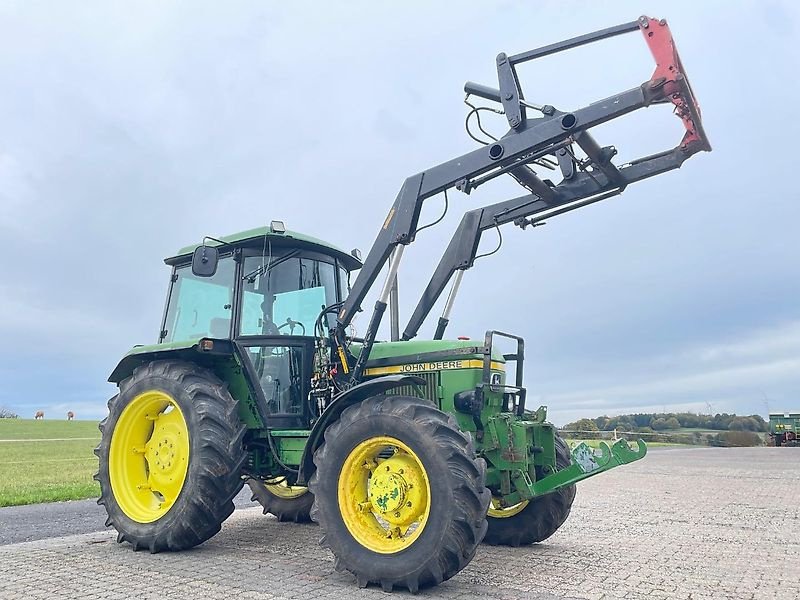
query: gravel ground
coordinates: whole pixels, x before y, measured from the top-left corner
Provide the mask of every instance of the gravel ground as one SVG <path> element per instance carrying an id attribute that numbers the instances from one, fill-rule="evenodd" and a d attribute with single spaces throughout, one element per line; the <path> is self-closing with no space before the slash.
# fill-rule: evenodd
<path id="1" fill-rule="evenodd" d="M 800 449 L 758 448 L 654 450 L 644 460 L 581 483 L 569 521 L 546 543 L 526 548 L 481 547 L 473 562 L 453 579 L 420 595 L 439 598 L 625 599 L 794 599 L 800 594 Z M 325 598 L 346 599 L 386 597 L 378 588 L 358 589 L 351 575 L 334 572 L 331 554 L 317 546 L 318 530 L 314 525 L 281 524 L 252 507 L 235 511 L 219 535 L 195 550 L 174 554 L 133 553 L 128 545 L 117 545 L 109 531 L 0 546 L 0 598 L 219 598 Z"/>

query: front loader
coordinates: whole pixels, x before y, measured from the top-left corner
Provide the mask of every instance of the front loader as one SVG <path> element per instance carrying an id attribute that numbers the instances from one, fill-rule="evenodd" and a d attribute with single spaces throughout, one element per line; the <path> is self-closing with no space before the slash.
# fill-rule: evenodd
<path id="1" fill-rule="evenodd" d="M 482 233 L 512 222 L 522 229 L 621 193 L 632 183 L 679 168 L 694 153 L 710 150 L 696 102 L 665 20 L 644 18 L 523 53 L 497 55 L 498 89 L 467 82 L 467 100 L 482 136 L 467 131 L 484 146 L 407 178 L 363 263 L 359 251 L 345 252 L 319 239 L 287 230 L 282 222 L 221 238 L 208 238 L 166 260 L 172 269 L 166 306 L 157 344 L 133 347 L 109 376 L 120 390 L 110 401 L 98 449 L 101 499 L 120 541 L 153 552 L 187 549 L 210 539 L 233 510 L 232 500 L 246 481 L 265 510 L 282 520 L 318 522 L 322 544 L 333 552 L 336 569 L 351 571 L 361 587 L 374 582 L 387 591 L 399 586 L 413 592 L 451 578 L 472 560 L 481 542 L 517 546 L 541 542 L 553 534 L 569 515 L 578 481 L 645 457 L 645 443 L 569 447 L 547 420 L 545 407 L 530 409 L 523 381 L 525 350 L 523 338 L 490 329 L 482 340 L 443 339 L 463 275 L 476 262 Z M 638 30 L 656 60 L 655 73 L 640 86 L 571 111 L 533 102 L 524 97 L 515 68 L 524 62 Z M 392 307 L 392 341 L 378 341 L 377 333 L 395 287 L 403 252 L 427 226 L 418 223 L 424 200 L 456 190 L 466 194 L 503 174 L 512 177 L 526 190 L 524 195 L 466 212 L 401 335 L 396 302 Z M 599 144 L 590 129 L 657 103 L 671 106 L 686 130 L 675 148 L 623 164 L 615 164 L 616 148 Z M 363 337 L 355 337 L 349 325 L 386 264 L 387 276 Z M 416 339 L 420 327 L 449 283 L 450 291 L 432 340 Z M 479 118 L 486 111 L 504 115 L 510 129 L 501 137 L 490 137 Z M 498 338 L 515 347 L 512 352 L 499 351 Z M 495 106 L 474 106 L 475 96 Z"/>

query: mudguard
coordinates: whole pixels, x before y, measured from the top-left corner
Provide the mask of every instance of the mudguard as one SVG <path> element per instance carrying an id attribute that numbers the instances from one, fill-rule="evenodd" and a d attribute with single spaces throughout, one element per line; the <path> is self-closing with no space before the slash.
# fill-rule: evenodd
<path id="1" fill-rule="evenodd" d="M 348 407 L 370 397 L 383 394 L 395 388 L 408 385 L 422 385 L 426 382 L 418 377 L 407 375 L 388 375 L 366 381 L 353 387 L 336 397 L 326 409 L 314 425 L 311 431 L 305 447 L 298 474 L 298 485 L 305 485 L 315 470 L 315 466 L 313 462 L 313 454 L 324 440 L 324 433 L 328 426 L 337 420 L 343 411 Z"/>

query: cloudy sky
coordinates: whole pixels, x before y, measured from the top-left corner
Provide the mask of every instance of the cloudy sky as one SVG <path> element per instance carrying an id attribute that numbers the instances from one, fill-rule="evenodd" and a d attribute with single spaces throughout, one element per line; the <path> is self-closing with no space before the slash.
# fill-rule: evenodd
<path id="1" fill-rule="evenodd" d="M 405 177 L 475 148 L 463 131 L 465 79 L 495 85 L 494 57 L 499 51 L 516 52 L 636 18 L 642 12 L 668 18 L 702 109 L 714 152 L 695 156 L 680 170 L 630 187 L 622 196 L 552 220 L 536 230 L 505 229 L 503 250 L 466 273 L 449 334 L 480 337 L 487 327 L 516 332 L 528 340 L 527 384 L 532 403 L 548 404 L 555 423 L 605 413 L 686 409 L 756 413 L 800 407 L 800 192 L 796 181 L 798 126 L 800 12 L 794 2 L 541 2 L 383 3 L 144 2 L 138 3 L 0 1 L 0 234 L 6 249 L 0 270 L 0 404 L 28 416 L 40 408 L 57 416 L 71 408 L 82 418 L 101 418 L 114 388 L 104 380 L 128 347 L 156 339 L 169 274 L 161 259 L 207 234 L 221 235 L 283 219 L 290 228 L 366 251 Z M 519 70 L 528 99 L 568 110 L 647 81 L 652 60 L 637 33 Z M 407 317 L 464 210 L 520 194 L 513 184 L 495 183 L 468 197 L 454 191 L 446 220 L 406 251 L 400 282 L 403 314 Z M 617 145 L 624 160 L 678 143 L 680 123 L 660 106 L 596 131 L 600 143 Z M 421 219 L 436 218 L 442 203 L 432 198 Z M 502 134 L 505 121 L 500 117 L 488 127 Z M 431 335 L 438 306 L 422 334 Z"/>

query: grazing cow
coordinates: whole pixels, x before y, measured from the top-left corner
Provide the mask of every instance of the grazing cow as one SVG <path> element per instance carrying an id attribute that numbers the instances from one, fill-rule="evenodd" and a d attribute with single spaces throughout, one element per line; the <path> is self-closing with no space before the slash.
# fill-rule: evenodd
<path id="1" fill-rule="evenodd" d="M 43 420 L 45 415 L 44 411 L 43 411 L 40 410 L 35 413 L 35 418 L 36 420 L 41 419 Z"/>
<path id="2" fill-rule="evenodd" d="M 73 411 L 68 411 L 67 413 L 67 417 L 68 421 L 70 421 L 74 419 L 74 415 L 75 416 Z"/>

